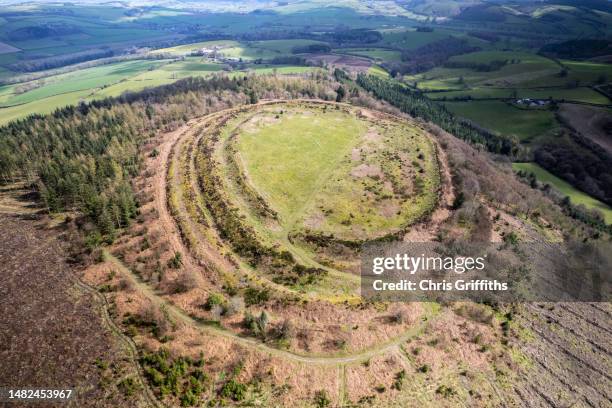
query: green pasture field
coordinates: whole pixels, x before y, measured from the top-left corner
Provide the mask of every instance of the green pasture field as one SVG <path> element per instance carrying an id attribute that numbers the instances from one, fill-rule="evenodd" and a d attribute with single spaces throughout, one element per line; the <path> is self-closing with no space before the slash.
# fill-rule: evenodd
<path id="1" fill-rule="evenodd" d="M 403 78 L 410 83 L 416 83 L 418 88 L 425 91 L 431 99 L 439 100 L 469 97 L 477 99 L 490 98 L 529 98 L 546 99 L 550 97 L 558 101 L 571 101 L 605 105 L 612 103 L 608 98 L 588 87 L 608 77 L 606 73 L 610 72 L 609 66 L 597 63 L 570 61 L 562 61 L 562 65 L 550 59 L 532 53 L 509 51 L 480 51 L 450 58 L 451 62 L 489 63 L 496 60 L 518 61 L 518 63 L 510 63 L 495 71 L 481 72 L 468 68 L 452 68 L 438 67 L 421 74 L 407 76 Z M 562 77 L 560 73 L 565 66 L 567 73 Z"/>
<path id="2" fill-rule="evenodd" d="M 293 47 L 314 44 L 324 44 L 323 42 L 310 40 L 295 39 L 293 40 L 274 40 L 264 41 L 246 42 L 240 43 L 232 47 L 221 50 L 222 54 L 227 57 L 240 58 L 246 61 L 258 59 L 271 59 L 275 57 L 282 56 L 293 55 L 292 51 Z"/>
<path id="3" fill-rule="evenodd" d="M 209 48 L 216 46 L 222 47 L 219 53 L 226 57 L 239 58 L 246 60 L 251 60 L 260 58 L 265 59 L 273 58 L 278 56 L 291 55 L 293 47 L 314 44 L 324 44 L 319 41 L 300 39 L 291 39 L 289 40 L 273 40 L 263 41 L 241 42 L 230 40 L 208 41 L 183 45 L 151 51 L 154 53 L 166 52 L 178 55 L 184 55 L 204 47 Z"/>
<path id="4" fill-rule="evenodd" d="M 231 76 L 234 75 L 238 72 L 242 73 L 269 74 L 289 75 L 294 74 L 301 74 L 310 72 L 314 72 L 322 69 L 318 67 L 303 66 L 277 65 L 253 64 L 249 66 L 243 71 L 235 71 L 227 75 Z"/>
<path id="5" fill-rule="evenodd" d="M 521 86 L 528 87 L 536 87 L 545 84 L 549 86 L 567 87 L 576 85 L 581 86 L 587 86 L 596 84 L 602 82 L 610 82 L 612 79 L 612 70 L 608 64 L 585 61 L 578 61 L 560 60 L 561 65 L 556 72 L 551 73 L 547 76 L 529 79 L 523 82 Z M 562 69 L 566 69 L 566 74 L 561 74 Z"/>
<path id="6" fill-rule="evenodd" d="M 139 91 L 145 88 L 169 84 L 183 78 L 191 76 L 207 76 L 212 73 L 221 71 L 225 65 L 202 61 L 202 58 L 196 57 L 188 57 L 185 60 L 163 64 L 152 70 L 147 70 L 118 83 L 100 90 L 96 91 L 96 97 L 111 96 L 117 96 L 127 91 Z"/>
<path id="7" fill-rule="evenodd" d="M 609 100 L 587 87 L 600 82 L 609 81 L 612 76 L 612 71 L 608 65 L 599 63 L 572 61 L 562 61 L 558 63 L 550 59 L 532 53 L 509 51 L 480 51 L 449 58 L 451 62 L 489 63 L 496 60 L 518 61 L 518 63 L 510 63 L 497 71 L 481 72 L 468 68 L 453 68 L 437 67 L 424 73 L 405 76 L 405 80 L 411 83 L 416 82 L 419 89 L 426 91 L 453 91 L 438 95 L 432 93 L 432 98 L 439 99 L 445 96 L 449 98 L 470 95 L 475 98 L 490 97 L 511 98 L 512 90 L 516 89 L 520 97 L 546 98 L 550 95 L 554 98 L 600 104 L 610 104 Z M 544 83 L 547 88 L 541 88 Z M 565 69 L 566 74 L 560 73 Z"/>
<path id="8" fill-rule="evenodd" d="M 0 87 L 0 124 L 4 124 L 12 120 L 22 118 L 32 114 L 48 114 L 58 108 L 101 97 L 109 96 L 106 90 L 116 86 L 125 86 L 127 91 L 126 81 L 131 77 L 159 66 L 163 62 L 152 60 L 136 60 L 90 68 L 46 78 L 43 86 L 21 94 L 14 94 L 15 88 L 21 85 L 12 85 Z"/>
<path id="9" fill-rule="evenodd" d="M 180 79 L 192 76 L 207 76 L 215 72 L 222 72 L 227 66 L 223 64 L 213 63 L 199 57 L 188 57 L 183 61 L 179 61 L 165 64 L 154 70 L 144 72 L 127 80 L 101 90 L 96 94 L 111 96 L 116 96 L 125 91 L 137 91 L 146 87 L 150 87 L 168 84 Z M 246 73 L 267 74 L 298 74 L 315 71 L 320 68 L 315 67 L 280 65 L 252 64 L 247 66 L 245 70 L 235 71 L 227 71 L 227 75 L 231 76 L 238 72 L 242 74 Z"/>
<path id="10" fill-rule="evenodd" d="M 550 97 L 555 100 L 560 101 L 573 101 L 604 105 L 612 103 L 607 97 L 592 89 L 587 87 L 579 87 L 575 88 L 560 88 L 538 89 L 518 89 L 518 98 L 534 98 L 545 99 Z"/>
<path id="11" fill-rule="evenodd" d="M 266 48 L 260 48 L 252 47 L 245 44 L 241 43 L 237 45 L 232 47 L 222 49 L 220 53 L 225 57 L 240 59 L 244 61 L 250 61 L 258 59 L 270 59 L 280 55 L 278 53 Z"/>
<path id="12" fill-rule="evenodd" d="M 368 70 L 368 74 L 384 77 L 382 78 L 388 78 L 389 76 L 388 72 L 383 68 L 377 65 L 372 65 Z"/>
<path id="13" fill-rule="evenodd" d="M 612 67 L 608 64 L 586 61 L 576 61 L 562 60 L 561 63 L 569 70 L 568 77 L 570 79 L 576 79 L 582 81 L 582 83 L 592 83 L 598 81 L 603 76 L 607 82 L 612 81 Z"/>
<path id="14" fill-rule="evenodd" d="M 271 40 L 263 41 L 247 42 L 246 45 L 251 48 L 267 50 L 278 55 L 292 55 L 292 49 L 297 46 L 303 46 L 315 44 L 325 44 L 324 42 L 306 39 L 289 39 L 287 40 Z"/>
<path id="15" fill-rule="evenodd" d="M 514 89 L 494 88 L 472 88 L 472 89 L 429 92 L 424 93 L 429 99 L 441 101 L 446 100 L 451 100 L 457 98 L 465 98 L 470 97 L 474 99 L 489 99 L 493 98 L 504 99 L 513 97 Z"/>
<path id="16" fill-rule="evenodd" d="M 22 84 L 11 86 L 13 94 L 7 95 L 0 94 L 0 106 L 5 107 L 25 104 L 61 94 L 68 94 L 77 91 L 91 90 L 108 86 L 145 71 L 158 67 L 163 62 L 152 60 L 133 60 L 94 67 L 46 78 L 35 82 L 43 83 L 44 85 L 32 90 L 22 93 L 14 93 Z"/>
<path id="17" fill-rule="evenodd" d="M 524 109 L 518 108 L 501 101 L 470 101 L 468 102 L 444 102 L 445 107 L 456 115 L 470 120 L 480 125 L 497 134 L 506 136 L 515 137 L 522 141 L 526 142 L 545 134 L 558 127 L 555 117 L 553 112 L 546 110 Z"/>
<path id="18" fill-rule="evenodd" d="M 488 63 L 496 60 L 517 59 L 521 60 L 521 63 L 528 64 L 537 64 L 541 66 L 546 67 L 554 62 L 544 57 L 534 54 L 524 52 L 510 51 L 497 51 L 478 51 L 470 53 L 454 56 L 449 59 L 451 61 L 480 63 Z"/>
<path id="19" fill-rule="evenodd" d="M 577 205 L 581 204 L 590 209 L 596 209 L 602 212 L 606 223 L 608 224 L 612 224 L 612 208 L 606 204 L 573 187 L 568 183 L 552 174 L 535 163 L 513 163 L 512 168 L 517 171 L 521 170 L 534 173 L 538 181 L 549 184 L 563 194 L 569 197 L 572 204 Z"/>
<path id="20" fill-rule="evenodd" d="M 281 219 L 290 220 L 302 214 L 304 203 L 309 201 L 325 179 L 329 176 L 343 156 L 347 154 L 358 138 L 366 132 L 365 124 L 355 117 L 331 110 L 327 113 L 321 113 L 314 109 L 308 110 L 304 112 L 288 111 L 279 120 L 269 114 L 260 113 L 257 117 L 261 118 L 262 124 L 257 124 L 252 131 L 242 129 L 237 146 L 253 184 L 258 187 L 264 197 L 268 199 L 271 206 L 278 211 Z"/>
<path id="21" fill-rule="evenodd" d="M 48 114 L 60 107 L 77 104 L 78 102 L 87 98 L 90 93 L 90 89 L 83 91 L 78 91 L 52 96 L 44 99 L 36 100 L 26 104 L 14 106 L 6 108 L 0 108 L 0 125 L 5 124 L 11 121 L 23 118 L 33 114 Z"/>
<path id="22" fill-rule="evenodd" d="M 239 45 L 238 41 L 228 40 L 219 40 L 217 41 L 207 41 L 187 44 L 171 47 L 153 50 L 151 53 L 169 53 L 179 55 L 184 55 L 202 48 L 210 48 L 214 46 L 227 47 L 234 47 Z"/>
<path id="23" fill-rule="evenodd" d="M 365 239 L 412 223 L 435 205 L 439 174 L 433 145 L 423 132 L 410 125 L 379 121 L 380 126 L 360 119 L 353 114 L 330 108 L 306 106 L 299 109 L 289 109 L 280 114 L 278 108 L 260 112 L 253 116 L 241 127 L 237 143 L 237 149 L 248 178 L 272 208 L 278 212 L 283 230 L 287 233 L 305 228 L 349 239 L 357 238 Z M 394 152 L 404 155 L 403 160 L 387 158 Z M 412 190 L 412 194 L 402 198 L 400 191 Z"/>

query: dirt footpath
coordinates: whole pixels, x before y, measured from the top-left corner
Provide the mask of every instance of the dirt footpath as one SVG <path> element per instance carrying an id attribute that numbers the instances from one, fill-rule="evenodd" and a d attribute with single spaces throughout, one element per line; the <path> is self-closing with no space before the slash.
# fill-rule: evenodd
<path id="1" fill-rule="evenodd" d="M 58 231 L 45 229 L 42 222 L 0 212 L 0 387 L 49 387 L 54 388 L 69 387 L 75 389 L 75 397 L 68 404 L 62 403 L 56 405 L 79 407 L 95 407 L 144 406 L 136 389 L 131 397 L 125 396 L 124 388 L 116 386 L 123 378 L 134 377 L 133 365 L 124 347 L 107 326 L 104 318 L 101 300 L 79 286 L 75 280 L 75 271 L 66 262 L 62 243 L 58 239 Z M 25 406 L 18 403 L 0 403 L 0 406 L 14 407 Z"/>

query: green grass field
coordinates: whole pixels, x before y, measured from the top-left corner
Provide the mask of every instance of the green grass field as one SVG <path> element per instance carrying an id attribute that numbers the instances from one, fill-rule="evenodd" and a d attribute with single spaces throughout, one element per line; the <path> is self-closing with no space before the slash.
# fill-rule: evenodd
<path id="1" fill-rule="evenodd" d="M 451 100 L 457 98 L 465 98 L 470 97 L 474 99 L 493 98 L 512 98 L 514 89 L 486 88 L 472 88 L 473 89 L 431 92 L 426 92 L 427 97 L 433 100 Z"/>
<path id="2" fill-rule="evenodd" d="M 612 224 L 612 208 L 606 204 L 598 200 L 575 188 L 568 183 L 552 174 L 535 163 L 513 163 L 512 168 L 517 171 L 520 170 L 533 173 L 540 182 L 549 184 L 557 190 L 570 198 L 572 204 L 577 205 L 581 204 L 590 209 L 596 209 L 602 212 L 606 223 L 608 224 Z"/>
<path id="3" fill-rule="evenodd" d="M 437 100 L 470 97 L 477 99 L 482 98 L 510 98 L 515 96 L 519 98 L 534 98 L 545 99 L 550 97 L 559 101 L 572 101 L 606 105 L 612 103 L 608 98 L 588 87 L 605 79 L 611 75 L 609 65 L 589 62 L 562 61 L 563 66 L 550 59 L 532 53 L 509 51 L 481 51 L 452 57 L 449 62 L 489 63 L 493 61 L 509 61 L 509 63 L 498 70 L 487 72 L 481 72 L 468 68 L 452 68 L 438 67 L 422 74 L 405 76 L 405 80 L 411 83 L 417 83 L 418 88 L 427 91 L 445 91 L 443 92 L 429 92 L 427 96 Z M 563 68 L 567 70 L 565 75 L 560 74 Z"/>
<path id="4" fill-rule="evenodd" d="M 214 64 L 197 57 L 189 57 L 182 61 L 168 63 L 161 65 L 156 69 L 145 71 L 113 85 L 97 91 L 95 97 L 112 96 L 117 96 L 126 91 L 138 91 L 145 88 L 169 84 L 183 78 L 191 76 L 207 76 L 215 72 L 221 71 L 225 67 L 221 64 Z"/>
<path id="5" fill-rule="evenodd" d="M 22 84 L 0 87 L 0 125 L 32 114 L 48 114 L 61 107 L 108 96 L 115 96 L 126 90 L 138 90 L 148 86 L 160 85 L 161 83 L 155 81 L 144 84 L 133 80 L 143 73 L 150 73 L 155 72 L 156 68 L 163 67 L 163 61 L 153 60 L 136 60 L 105 65 L 81 70 L 45 78 L 40 87 L 18 94 L 14 91 Z"/>
<path id="6" fill-rule="evenodd" d="M 176 81 L 187 77 L 208 76 L 216 72 L 221 72 L 226 66 L 222 64 L 211 63 L 203 60 L 197 57 L 192 57 L 185 60 L 163 65 L 157 69 L 145 72 L 109 87 L 100 90 L 95 93 L 95 97 L 110 96 L 117 96 L 126 91 L 138 91 L 143 89 L 172 83 Z M 238 74 L 253 73 L 262 75 L 273 74 L 300 74 L 314 71 L 320 68 L 315 67 L 293 66 L 282 66 L 262 65 L 258 64 L 248 66 L 245 70 L 230 72 L 226 74 L 231 77 Z"/>
<path id="7" fill-rule="evenodd" d="M 550 86 L 566 87 L 570 84 L 575 83 L 582 86 L 592 85 L 602 81 L 604 82 L 612 80 L 612 71 L 609 64 L 600 63 L 585 61 L 578 61 L 560 60 L 561 64 L 566 70 L 566 75 L 560 75 L 561 67 L 559 67 L 558 71 L 544 77 L 528 79 L 523 82 L 522 86 L 535 87 L 543 85 Z"/>
<path id="8" fill-rule="evenodd" d="M 15 92 L 23 85 L 17 85 L 11 86 L 12 94 L 6 94 L 0 93 L 0 106 L 5 107 L 25 104 L 47 98 L 53 96 L 72 93 L 77 91 L 92 90 L 99 88 L 107 87 L 120 82 L 144 72 L 157 68 L 162 64 L 162 61 L 138 60 L 134 60 L 84 69 L 39 80 L 33 82 L 43 84 L 42 86 L 26 92 L 20 93 Z"/>
<path id="9" fill-rule="evenodd" d="M 388 78 L 389 76 L 388 72 L 383 68 L 377 65 L 372 65 L 368 70 L 368 74 L 380 76 L 384 78 Z"/>
<path id="10" fill-rule="evenodd" d="M 355 118 L 338 112 L 301 114 L 288 111 L 281 119 L 277 120 L 269 116 L 262 116 L 262 126 L 257 126 L 252 132 L 243 131 L 239 137 L 238 149 L 246 165 L 249 176 L 284 219 L 293 219 L 303 208 L 320 186 L 320 181 L 331 173 L 339 161 L 366 130 L 364 124 Z"/>
<path id="11" fill-rule="evenodd" d="M 80 100 L 85 100 L 90 93 L 89 89 L 84 91 L 79 91 L 53 96 L 40 100 L 36 100 L 23 105 L 19 105 L 7 108 L 0 108 L 0 125 L 5 124 L 11 121 L 23 118 L 33 114 L 48 114 L 60 107 L 77 104 Z"/>
<path id="12" fill-rule="evenodd" d="M 561 68 L 552 60 L 531 53 L 498 51 L 480 51 L 449 58 L 451 62 L 487 63 L 497 60 L 504 60 L 515 61 L 504 66 L 499 70 L 487 72 L 480 72 L 467 68 L 452 68 L 438 67 L 421 74 L 406 76 L 405 79 L 410 82 L 418 82 L 419 88 L 424 90 L 465 89 L 480 87 L 513 88 L 519 88 L 534 81 L 557 74 Z"/>
<path id="13" fill-rule="evenodd" d="M 435 205 L 439 175 L 432 142 L 422 132 L 407 124 L 380 122 L 380 127 L 341 110 L 308 106 L 300 109 L 290 109 L 281 114 L 276 110 L 261 111 L 242 125 L 237 144 L 237 149 L 249 179 L 264 198 L 279 214 L 283 231 L 288 232 L 304 228 L 350 239 L 369 238 L 412 223 Z M 393 153 L 401 152 L 402 160 Z"/>
<path id="14" fill-rule="evenodd" d="M 171 47 L 153 50 L 151 53 L 170 53 L 176 55 L 185 55 L 202 48 L 212 48 L 213 46 L 226 47 L 234 47 L 239 45 L 238 41 L 226 40 L 219 40 L 217 41 L 207 41 L 187 44 Z"/>
<path id="15" fill-rule="evenodd" d="M 504 102 L 496 101 L 471 101 L 469 102 L 445 102 L 444 105 L 452 112 L 457 115 L 473 121 L 482 126 L 497 134 L 508 136 L 515 137 L 523 141 L 527 141 L 547 133 L 558 126 L 553 112 L 545 110 L 519 109 Z"/>
<path id="16" fill-rule="evenodd" d="M 292 55 L 293 48 L 297 46 L 303 46 L 313 44 L 324 44 L 318 41 L 303 39 L 289 39 L 287 40 L 279 40 L 257 41 L 241 42 L 229 40 L 208 41 L 188 44 L 151 51 L 151 53 L 170 53 L 176 55 L 185 55 L 202 48 L 211 48 L 214 46 L 222 47 L 218 52 L 225 57 L 236 58 L 240 58 L 246 61 L 262 58 L 263 59 L 269 59 L 280 56 Z"/>
<path id="17" fill-rule="evenodd" d="M 263 41 L 247 42 L 245 45 L 248 47 L 255 49 L 262 49 L 277 55 L 291 55 L 294 47 L 310 45 L 315 44 L 325 44 L 322 42 L 313 40 L 303 39 L 289 39 L 287 40 L 271 40 Z"/>
<path id="18" fill-rule="evenodd" d="M 612 103 L 608 98 L 593 89 L 586 87 L 579 87 L 575 88 L 563 88 L 541 89 L 518 89 L 517 92 L 519 98 L 537 98 L 544 99 L 551 98 L 558 101 L 573 101 L 604 105 Z"/>
<path id="19" fill-rule="evenodd" d="M 228 74 L 231 76 L 236 74 L 236 72 L 242 72 L 260 74 L 276 74 L 283 75 L 302 74 L 310 72 L 314 72 L 322 69 L 318 67 L 303 66 L 265 65 L 251 65 L 244 71 L 238 71 Z"/>

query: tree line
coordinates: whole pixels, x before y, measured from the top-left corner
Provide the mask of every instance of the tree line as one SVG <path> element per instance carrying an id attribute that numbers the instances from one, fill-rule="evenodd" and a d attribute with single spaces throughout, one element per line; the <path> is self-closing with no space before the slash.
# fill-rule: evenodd
<path id="1" fill-rule="evenodd" d="M 424 72 L 443 64 L 452 56 L 464 54 L 480 50 L 479 48 L 472 46 L 465 40 L 452 37 L 448 37 L 422 46 L 414 50 L 403 50 L 401 57 L 402 62 L 388 62 L 383 64 L 395 77 L 395 73 L 408 74 L 414 74 Z"/>
<path id="2" fill-rule="evenodd" d="M 47 70 L 88 61 L 105 58 L 109 58 L 114 56 L 114 51 L 110 49 L 96 49 L 70 54 L 33 60 L 23 61 L 17 62 L 10 65 L 9 68 L 14 71 L 23 72 L 33 72 Z"/>
<path id="3" fill-rule="evenodd" d="M 547 170 L 565 180 L 590 195 L 612 206 L 612 175 L 609 171 L 612 167 L 612 157 L 602 148 L 580 135 L 572 134 L 569 139 L 543 144 L 536 149 L 534 155 L 534 161 Z"/>

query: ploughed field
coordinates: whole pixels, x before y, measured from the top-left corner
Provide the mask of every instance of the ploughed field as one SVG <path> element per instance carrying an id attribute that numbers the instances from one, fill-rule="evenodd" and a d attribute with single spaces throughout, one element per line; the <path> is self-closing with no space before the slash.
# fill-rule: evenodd
<path id="1" fill-rule="evenodd" d="M 209 131 L 214 136 L 200 139 L 195 170 L 199 175 L 204 201 L 208 203 L 210 215 L 220 234 L 240 258 L 277 283 L 292 286 L 315 283 L 329 273 L 355 272 L 361 245 L 371 240 L 403 236 L 411 226 L 430 214 L 437 202 L 440 182 L 436 146 L 424 130 L 413 123 L 386 115 L 338 104 L 306 102 L 264 104 L 219 116 Z"/>

